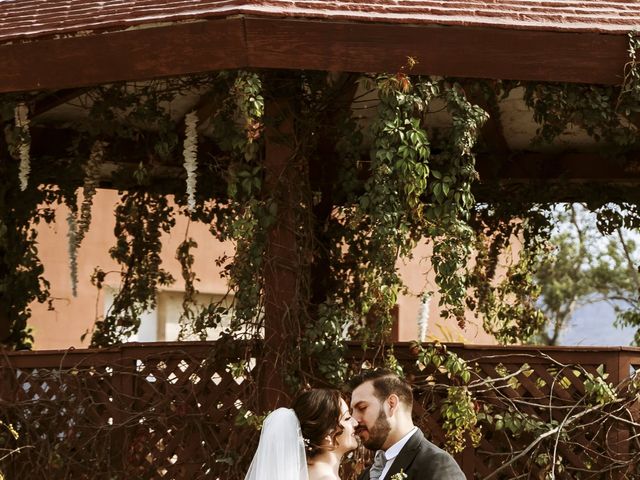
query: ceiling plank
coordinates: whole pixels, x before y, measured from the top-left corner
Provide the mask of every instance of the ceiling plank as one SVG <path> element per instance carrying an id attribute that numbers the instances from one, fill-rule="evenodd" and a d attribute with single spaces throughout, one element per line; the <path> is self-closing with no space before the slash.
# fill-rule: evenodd
<path id="1" fill-rule="evenodd" d="M 88 91 L 84 88 L 71 88 L 69 89 L 58 90 L 47 94 L 43 94 L 43 96 L 35 99 L 31 108 L 31 118 L 32 120 L 66 103 L 68 103 L 76 99 Z"/>

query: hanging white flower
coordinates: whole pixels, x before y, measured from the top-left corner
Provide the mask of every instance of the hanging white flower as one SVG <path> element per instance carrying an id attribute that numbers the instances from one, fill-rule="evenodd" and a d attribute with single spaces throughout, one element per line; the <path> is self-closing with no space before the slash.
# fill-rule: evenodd
<path id="1" fill-rule="evenodd" d="M 30 169 L 30 145 L 29 122 L 28 114 L 30 109 L 28 107 L 23 101 L 16 106 L 14 111 L 15 125 L 19 132 L 19 138 L 18 153 L 20 161 L 19 172 L 20 189 L 23 191 L 27 188 Z"/>
<path id="2" fill-rule="evenodd" d="M 431 297 L 432 296 L 431 292 L 424 292 L 421 298 L 421 303 L 420 308 L 418 314 L 417 322 L 418 326 L 418 336 L 420 342 L 425 342 L 429 319 L 429 309 Z"/>
<path id="3" fill-rule="evenodd" d="M 77 227 L 76 218 L 73 212 L 70 210 L 67 216 L 68 230 L 67 235 L 68 239 L 69 265 L 70 269 L 70 275 L 73 297 L 77 297 L 78 273 L 78 253 L 76 236 L 77 238 Z"/>
<path id="4" fill-rule="evenodd" d="M 187 173 L 186 186 L 186 190 L 188 198 L 188 208 L 191 213 L 195 210 L 196 177 L 197 165 L 197 125 L 198 119 L 196 111 L 188 113 L 185 117 L 185 135 L 183 155 L 184 155 L 184 167 Z"/>
<path id="5" fill-rule="evenodd" d="M 76 248 L 79 248 L 81 243 L 89 229 L 91 221 L 91 214 L 92 204 L 99 182 L 99 177 L 100 167 L 104 158 L 106 148 L 108 144 L 107 142 L 96 140 L 93 145 L 88 160 L 84 166 L 85 177 L 83 185 L 83 199 L 80 211 L 80 216 L 78 220 L 76 240 Z"/>

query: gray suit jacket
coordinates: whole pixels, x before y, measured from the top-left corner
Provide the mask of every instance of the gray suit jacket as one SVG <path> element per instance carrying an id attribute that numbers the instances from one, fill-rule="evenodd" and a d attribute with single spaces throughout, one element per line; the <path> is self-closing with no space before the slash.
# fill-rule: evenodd
<path id="1" fill-rule="evenodd" d="M 407 476 L 407 480 L 467 480 L 460 468 L 451 455 L 428 441 L 419 429 L 408 441 L 393 462 L 390 469 L 382 480 L 389 480 L 393 475 L 398 473 L 402 470 Z M 369 480 L 369 468 L 359 478 L 359 480 Z"/>

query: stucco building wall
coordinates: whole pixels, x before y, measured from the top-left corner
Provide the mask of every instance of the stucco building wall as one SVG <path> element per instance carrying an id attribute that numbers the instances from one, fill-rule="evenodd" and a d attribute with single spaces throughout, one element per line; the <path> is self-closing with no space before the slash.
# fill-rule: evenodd
<path id="1" fill-rule="evenodd" d="M 113 210 L 118 201 L 118 193 L 112 190 L 98 190 L 94 200 L 91 226 L 78 253 L 78 277 L 77 296 L 73 297 L 70 276 L 66 216 L 66 207 L 60 207 L 57 213 L 57 223 L 50 225 L 39 224 L 39 251 L 45 267 L 45 277 L 50 280 L 54 310 L 48 310 L 47 305 L 32 304 L 33 314 L 29 325 L 34 329 L 35 349 L 52 349 L 88 346 L 90 334 L 81 342 L 80 337 L 92 328 L 95 319 L 104 314 L 106 305 L 118 284 L 117 273 L 107 275 L 105 290 L 100 292 L 89 281 L 96 265 L 108 272 L 120 270 L 107 253 L 115 242 Z M 179 263 L 175 258 L 176 250 L 187 234 L 196 240 L 198 248 L 194 249 L 195 262 L 194 269 L 198 277 L 197 289 L 204 295 L 224 295 L 227 290 L 225 280 L 220 277 L 220 267 L 216 266 L 215 259 L 224 253 L 232 256 L 233 244 L 215 241 L 204 224 L 189 221 L 183 216 L 178 215 L 171 233 L 163 237 L 163 267 L 171 273 L 176 280 L 174 284 L 161 290 L 158 300 L 158 311 L 146 314 L 137 340 L 175 340 L 177 324 L 177 304 L 184 289 Z M 433 273 L 425 275 L 429 268 L 428 262 L 422 259 L 430 254 L 430 246 L 424 242 L 416 248 L 413 260 L 397 262 L 410 292 L 398 300 L 398 336 L 401 341 L 418 339 L 417 320 L 421 304 L 420 295 L 427 289 L 434 289 Z M 495 343 L 470 316 L 465 330 L 461 330 L 453 320 L 441 321 L 438 312 L 438 296 L 434 295 L 429 304 L 427 338 L 472 343 Z"/>

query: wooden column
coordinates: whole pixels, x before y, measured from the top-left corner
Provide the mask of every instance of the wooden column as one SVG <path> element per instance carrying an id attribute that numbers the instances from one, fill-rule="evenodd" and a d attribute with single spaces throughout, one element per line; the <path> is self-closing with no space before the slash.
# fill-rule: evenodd
<path id="1" fill-rule="evenodd" d="M 631 447 L 631 437 L 632 431 L 630 426 L 619 420 L 615 420 L 610 441 L 612 441 L 613 453 L 618 461 L 623 462 L 629 461 L 633 455 Z M 631 374 L 631 369 L 632 361 L 630 355 L 621 348 L 616 353 L 616 357 L 614 363 L 614 371 L 607 380 L 617 386 L 623 382 L 628 381 Z M 621 480 L 633 477 L 634 464 L 630 465 L 615 472 L 612 476 L 612 478 Z M 628 413 L 633 415 L 633 406 Z M 629 421 L 633 418 L 627 418 Z"/>
<path id="2" fill-rule="evenodd" d="M 281 87 L 282 81 L 272 80 L 274 88 L 266 87 L 267 95 L 265 101 L 265 132 L 266 148 L 265 171 L 265 193 L 267 198 L 275 202 L 277 208 L 276 221 L 267 236 L 264 295 L 265 299 L 265 335 L 263 363 L 261 367 L 261 402 L 263 409 L 271 409 L 288 404 L 289 400 L 284 383 L 284 374 L 291 362 L 291 347 L 299 337 L 300 331 L 299 306 L 299 286 L 302 273 L 298 251 L 297 224 L 295 205 L 299 202 L 302 177 L 294 149 L 294 120 L 290 93 Z"/>

